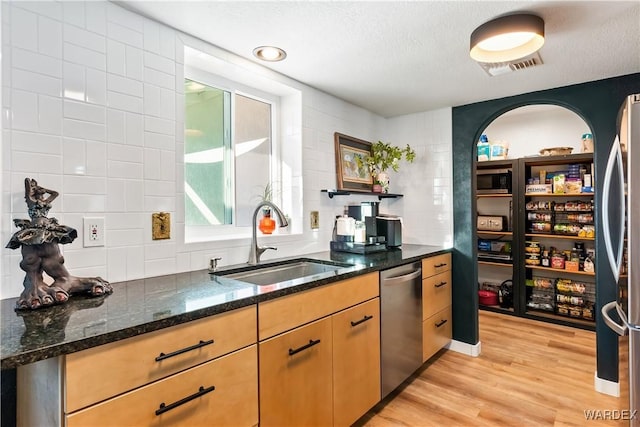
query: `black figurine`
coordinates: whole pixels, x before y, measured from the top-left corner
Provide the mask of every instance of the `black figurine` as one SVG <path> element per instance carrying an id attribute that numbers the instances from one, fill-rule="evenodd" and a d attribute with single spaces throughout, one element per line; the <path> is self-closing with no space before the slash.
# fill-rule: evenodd
<path id="1" fill-rule="evenodd" d="M 100 277 L 82 278 L 70 275 L 64 264 L 64 258 L 60 252 L 58 244 L 65 244 L 73 242 L 77 236 L 77 231 L 73 228 L 59 224 L 56 218 L 48 218 L 47 215 L 51 207 L 51 202 L 59 196 L 58 192 L 39 186 L 35 179 L 25 178 L 25 199 L 31 220 L 21 219 L 15 219 L 14 223 L 20 230 L 13 235 L 6 247 L 12 249 L 22 248 L 22 260 L 19 267 L 27 273 L 23 282 L 24 288 L 16 304 L 16 309 L 34 309 L 59 303 L 65 303 L 71 295 L 81 293 L 97 296 L 112 293 L 113 289 L 109 283 Z M 54 280 L 51 285 L 47 285 L 44 280 L 43 272 Z"/>

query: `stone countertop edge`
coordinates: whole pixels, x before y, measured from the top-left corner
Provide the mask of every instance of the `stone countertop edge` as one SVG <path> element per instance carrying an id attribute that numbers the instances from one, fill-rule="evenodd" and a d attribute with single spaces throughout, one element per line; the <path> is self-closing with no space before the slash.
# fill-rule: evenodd
<path id="1" fill-rule="evenodd" d="M 95 298 L 76 296 L 64 304 L 31 311 L 14 311 L 16 298 L 0 300 L 0 339 L 1 369 L 9 369 L 46 359 L 79 351 L 233 310 L 361 275 L 394 267 L 451 251 L 450 248 L 426 245 L 405 245 L 400 249 L 365 255 L 327 251 L 265 261 L 261 264 L 274 264 L 293 259 L 305 259 L 352 264 L 339 274 L 307 282 L 288 281 L 272 286 L 258 286 L 229 279 L 214 278 L 205 270 L 113 283 L 114 294 Z M 218 273 L 227 273 L 231 270 L 247 269 L 247 264 L 221 268 Z"/>

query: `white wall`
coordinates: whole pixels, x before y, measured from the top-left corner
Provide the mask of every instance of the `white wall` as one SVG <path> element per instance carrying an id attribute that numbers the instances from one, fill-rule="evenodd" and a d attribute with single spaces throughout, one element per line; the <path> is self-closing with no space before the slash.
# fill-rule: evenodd
<path id="1" fill-rule="evenodd" d="M 24 177 L 36 178 L 41 185 L 61 192 L 49 215 L 81 231 L 84 216 L 105 216 L 106 226 L 106 247 L 83 249 L 81 237 L 71 244 L 61 246 L 71 274 L 83 276 L 99 275 L 113 282 L 206 268 L 208 258 L 222 255 L 222 265 L 246 262 L 250 239 L 205 243 L 185 244 L 180 226 L 182 206 L 182 119 L 181 102 L 183 41 L 189 37 L 109 2 L 2 2 L 2 241 L 4 246 L 14 231 L 13 218 L 27 218 L 23 186 Z M 264 69 L 271 76 L 302 91 L 303 235 L 273 237 L 267 242 L 278 247 L 278 252 L 268 251 L 263 260 L 327 250 L 335 215 L 341 213 L 343 204 L 375 198 L 350 196 L 330 199 L 319 190 L 336 186 L 333 132 L 339 132 L 367 140 L 387 139 L 398 144 L 408 142 L 415 146 L 419 155 L 415 165 L 404 165 L 399 176 L 392 176 L 391 191 L 406 194 L 403 199 L 382 202 L 382 211 L 404 215 L 406 230 L 406 243 L 450 243 L 452 229 L 451 206 L 451 117 L 449 109 L 386 120 L 370 112 Z M 16 297 L 22 289 L 23 272 L 19 268 L 20 252 L 3 248 L 0 298 Z M 151 240 L 151 212 L 164 211 L 172 213 L 172 239 L 163 241 Z M 320 230 L 311 231 L 308 224 L 310 210 L 320 210 Z M 234 61 L 253 68 L 262 68 L 236 57 Z"/>
<path id="2" fill-rule="evenodd" d="M 566 108 L 553 105 L 536 105 L 521 107 L 510 111 L 497 118 L 487 127 L 483 133 L 487 134 L 490 141 L 501 140 L 509 143 L 509 158 L 519 158 L 527 156 L 538 155 L 541 149 L 555 147 L 573 147 L 572 154 L 581 153 L 582 140 L 581 138 L 584 133 L 591 133 L 589 127 L 583 119 L 574 112 Z"/>

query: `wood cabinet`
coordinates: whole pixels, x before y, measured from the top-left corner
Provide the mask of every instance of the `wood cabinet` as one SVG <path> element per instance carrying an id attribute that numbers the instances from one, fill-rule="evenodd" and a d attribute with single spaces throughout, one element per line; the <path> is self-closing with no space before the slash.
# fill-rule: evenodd
<path id="1" fill-rule="evenodd" d="M 260 401 L 260 426 L 311 426 L 350 425 L 380 400 L 380 346 L 379 289 L 377 272 L 258 304 L 258 311 L 261 339 L 259 343 Z"/>
<path id="2" fill-rule="evenodd" d="M 140 425 L 173 426 L 198 424 L 198 420 L 216 420 L 219 425 L 250 426 L 258 424 L 257 359 L 256 355 L 257 321 L 256 306 L 250 306 L 225 313 L 51 359 L 18 368 L 18 425 L 41 425 L 44 421 L 48 425 Z M 227 414 L 219 414 L 218 404 L 238 409 Z"/>
<path id="3" fill-rule="evenodd" d="M 422 302 L 423 324 L 423 362 L 427 360 L 450 342 L 452 335 L 451 302 L 451 254 L 447 253 L 422 260 L 422 291 L 423 297 Z"/>
<path id="4" fill-rule="evenodd" d="M 378 402 L 381 396 L 380 369 L 380 307 L 379 298 L 374 299 L 338 313 L 332 316 L 333 346 L 333 398 L 334 414 L 333 425 L 338 426 L 347 426 L 352 424 Z"/>

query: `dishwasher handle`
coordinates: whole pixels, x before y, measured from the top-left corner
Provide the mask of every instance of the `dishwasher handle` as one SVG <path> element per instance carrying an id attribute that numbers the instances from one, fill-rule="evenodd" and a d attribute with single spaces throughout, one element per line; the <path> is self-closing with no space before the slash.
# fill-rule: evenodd
<path id="1" fill-rule="evenodd" d="M 393 285 L 410 281 L 416 278 L 421 277 L 422 271 L 420 268 L 409 273 L 403 275 L 384 278 L 382 281 L 384 285 Z"/>

